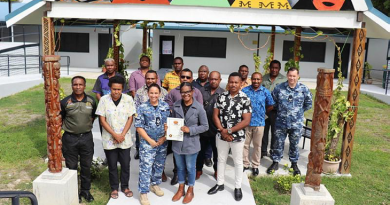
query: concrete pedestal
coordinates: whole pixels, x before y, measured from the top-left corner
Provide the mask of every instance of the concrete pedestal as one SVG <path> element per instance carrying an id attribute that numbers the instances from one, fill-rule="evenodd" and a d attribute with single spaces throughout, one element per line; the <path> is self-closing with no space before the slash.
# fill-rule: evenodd
<path id="1" fill-rule="evenodd" d="M 70 170 L 65 167 L 61 173 L 54 173 L 56 174 L 51 173 L 47 170 L 44 172 L 33 181 L 33 192 L 36 196 L 38 200 L 39 205 L 54 205 L 52 204 L 61 205 L 75 205 L 79 204 L 78 201 L 78 193 L 77 174 L 77 170 Z"/>
<path id="2" fill-rule="evenodd" d="M 304 183 L 297 183 L 292 185 L 292 191 L 291 196 L 290 205 L 334 205 L 335 201 L 323 184 L 320 185 L 320 189 L 319 191 L 315 191 L 311 188 L 307 187 L 304 187 Z"/>

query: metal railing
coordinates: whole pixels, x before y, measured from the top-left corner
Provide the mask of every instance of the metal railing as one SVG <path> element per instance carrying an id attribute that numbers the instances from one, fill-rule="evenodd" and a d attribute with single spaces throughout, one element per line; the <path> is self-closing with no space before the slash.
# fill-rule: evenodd
<path id="1" fill-rule="evenodd" d="M 365 78 L 362 79 L 362 82 L 366 84 L 378 85 L 385 90 L 385 95 L 389 94 L 388 93 L 390 81 L 390 69 L 370 69 L 370 76 L 373 76 L 373 72 L 380 73 L 382 73 L 382 79 L 379 80 L 379 81 L 376 79 L 369 79 L 365 77 L 367 77 L 366 74 L 367 69 L 363 70 Z"/>
<path id="2" fill-rule="evenodd" d="M 22 74 L 30 74 L 41 73 L 42 71 L 42 56 L 38 55 L 1 55 L 0 53 L 0 76 L 5 75 L 9 76 L 13 75 Z M 65 59 L 66 64 L 64 65 L 61 60 L 61 66 L 66 66 L 67 68 L 67 73 L 69 76 L 70 60 L 70 56 L 61 56 L 61 59 Z"/>
<path id="3" fill-rule="evenodd" d="M 11 198 L 12 202 L 12 205 L 19 205 L 20 198 L 29 198 L 32 205 L 38 205 L 38 202 L 36 197 L 33 193 L 26 191 L 0 191 L 0 198 Z"/>

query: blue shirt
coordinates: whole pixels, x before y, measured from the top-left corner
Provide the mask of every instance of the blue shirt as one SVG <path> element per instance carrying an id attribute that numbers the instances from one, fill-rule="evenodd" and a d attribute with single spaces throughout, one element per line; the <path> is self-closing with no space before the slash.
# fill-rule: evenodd
<path id="1" fill-rule="evenodd" d="M 111 93 L 111 90 L 108 84 L 109 82 L 109 78 L 106 72 L 98 77 L 93 88 L 92 92 L 97 93 L 98 93 L 102 96 L 107 95 Z M 129 92 L 126 80 L 125 78 L 125 86 L 124 84 L 122 93 L 127 93 Z M 120 73 L 116 72 L 115 71 L 115 76 L 119 76 L 124 78 Z"/>
<path id="2" fill-rule="evenodd" d="M 151 138 L 156 141 L 160 138 L 163 137 L 165 132 L 164 127 L 164 122 L 165 124 L 170 113 L 170 109 L 168 104 L 160 99 L 156 108 L 150 104 L 150 103 L 149 99 L 148 101 L 140 105 L 137 109 L 137 116 L 135 119 L 135 127 L 139 127 L 144 129 L 150 138 Z M 148 143 L 144 140 L 141 140 L 141 143 Z M 142 137 L 139 139 L 143 139 Z"/>
<path id="3" fill-rule="evenodd" d="M 270 91 L 265 88 L 265 87 L 261 86 L 256 90 L 253 89 L 253 86 L 248 86 L 242 89 L 242 91 L 249 97 L 252 105 L 253 111 L 251 115 L 250 127 L 251 126 L 265 126 L 265 120 L 266 106 L 270 106 L 275 104 L 275 103 L 271 95 Z"/>
<path id="4" fill-rule="evenodd" d="M 277 128 L 290 129 L 297 129 L 301 130 L 303 126 L 304 112 L 312 108 L 312 95 L 310 91 L 307 86 L 298 82 L 295 88 L 289 88 L 288 82 L 284 82 L 275 87 L 272 93 L 272 96 L 275 102 L 275 106 L 277 111 L 276 123 L 275 124 Z"/>

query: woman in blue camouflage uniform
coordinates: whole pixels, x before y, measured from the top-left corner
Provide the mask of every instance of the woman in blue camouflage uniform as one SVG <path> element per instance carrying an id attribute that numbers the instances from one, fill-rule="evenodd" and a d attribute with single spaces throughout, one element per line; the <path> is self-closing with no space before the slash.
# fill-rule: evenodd
<path id="1" fill-rule="evenodd" d="M 169 105 L 165 102 L 158 99 L 161 93 L 161 88 L 156 84 L 151 84 L 148 88 L 148 92 L 149 100 L 138 107 L 137 112 L 137 116 L 135 122 L 135 126 L 141 137 L 140 142 L 139 184 L 138 189 L 140 193 L 140 199 L 141 205 L 150 205 L 149 201 L 147 197 L 149 190 L 156 194 L 158 196 L 162 196 L 165 194 L 158 185 L 162 182 L 162 171 L 163 173 L 166 158 L 167 144 L 165 134 L 167 128 L 166 126 L 167 118 L 170 114 Z"/>

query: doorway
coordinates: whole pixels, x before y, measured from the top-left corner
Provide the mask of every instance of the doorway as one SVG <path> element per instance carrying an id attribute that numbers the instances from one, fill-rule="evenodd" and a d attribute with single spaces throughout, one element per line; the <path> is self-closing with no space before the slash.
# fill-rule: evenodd
<path id="1" fill-rule="evenodd" d="M 175 37 L 173 36 L 160 36 L 159 48 L 159 69 L 168 69 L 170 70 L 172 68 L 174 56 L 174 47 Z"/>
<path id="2" fill-rule="evenodd" d="M 98 67 L 101 67 L 104 63 L 104 61 L 110 48 L 112 47 L 112 34 L 99 33 L 98 36 Z"/>
<path id="3" fill-rule="evenodd" d="M 350 44 L 348 43 L 347 42 L 344 46 L 344 43 L 336 43 L 337 46 L 340 47 L 341 51 L 341 58 L 342 62 L 341 67 L 342 76 L 345 78 L 347 78 L 348 72 L 348 67 L 350 52 Z M 334 64 L 333 68 L 335 69 L 334 78 L 338 78 L 338 74 L 339 72 L 337 71 L 338 63 L 338 52 L 336 46 L 335 48 Z"/>

